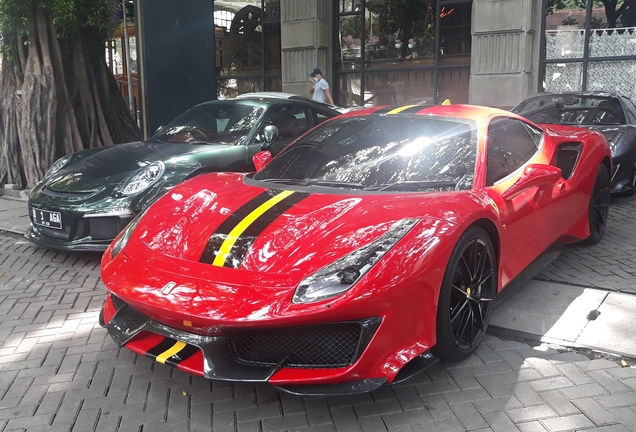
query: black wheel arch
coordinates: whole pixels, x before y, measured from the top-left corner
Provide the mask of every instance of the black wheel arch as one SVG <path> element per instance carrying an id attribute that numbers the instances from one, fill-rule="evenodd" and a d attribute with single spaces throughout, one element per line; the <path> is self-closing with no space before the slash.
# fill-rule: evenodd
<path id="1" fill-rule="evenodd" d="M 475 225 L 480 227 L 485 230 L 489 237 L 492 243 L 495 254 L 496 259 L 498 265 L 500 253 L 500 241 L 499 232 L 494 222 L 490 219 L 486 218 L 482 218 L 477 220 L 467 227 L 465 231 L 471 228 L 470 227 Z"/>
<path id="2" fill-rule="evenodd" d="M 607 156 L 605 156 L 602 161 L 601 163 L 605 165 L 608 170 L 608 172 L 610 175 L 610 179 L 611 181 L 612 171 L 612 164 L 611 159 Z"/>

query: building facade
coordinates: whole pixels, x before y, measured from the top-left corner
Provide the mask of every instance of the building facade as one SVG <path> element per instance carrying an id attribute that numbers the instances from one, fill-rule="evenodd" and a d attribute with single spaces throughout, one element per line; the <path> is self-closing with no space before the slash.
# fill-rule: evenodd
<path id="1" fill-rule="evenodd" d="M 448 98 L 454 103 L 468 103 L 510 108 L 527 96 L 539 91 L 586 90 L 612 90 L 636 97 L 631 77 L 636 63 L 636 39 L 628 5 L 620 0 L 611 12 L 598 0 L 375 0 L 181 0 L 136 0 L 137 18 L 136 27 L 143 125 L 147 134 L 196 103 L 215 98 L 230 98 L 242 93 L 257 91 L 281 91 L 309 96 L 309 71 L 318 66 L 329 83 L 336 104 L 344 106 L 365 106 L 415 103 L 436 104 Z"/>

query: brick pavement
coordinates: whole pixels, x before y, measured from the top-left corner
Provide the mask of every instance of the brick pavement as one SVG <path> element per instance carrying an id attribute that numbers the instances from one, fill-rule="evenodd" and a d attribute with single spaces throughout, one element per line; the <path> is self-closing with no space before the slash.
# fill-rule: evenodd
<path id="1" fill-rule="evenodd" d="M 580 353 L 543 346 L 533 347 L 521 342 L 504 340 L 489 335 L 475 355 L 460 363 L 442 363 L 398 386 L 385 386 L 370 394 L 321 398 L 303 398 L 282 393 L 267 385 L 213 382 L 181 372 L 118 348 L 96 322 L 105 291 L 99 277 L 99 256 L 61 253 L 39 248 L 12 234 L 0 233 L 0 431 L 172 431 L 260 431 L 410 431 L 563 431 L 567 430 L 636 431 L 636 367 L 622 367 L 616 359 L 600 358 L 590 359 Z"/>
<path id="2" fill-rule="evenodd" d="M 587 287 L 599 288 L 628 293 L 636 294 L 636 228 L 634 221 L 636 215 L 636 197 L 613 197 L 611 201 L 610 212 L 606 234 L 599 244 L 592 246 L 588 246 L 576 244 L 566 246 L 561 256 L 539 274 L 537 279 Z"/>

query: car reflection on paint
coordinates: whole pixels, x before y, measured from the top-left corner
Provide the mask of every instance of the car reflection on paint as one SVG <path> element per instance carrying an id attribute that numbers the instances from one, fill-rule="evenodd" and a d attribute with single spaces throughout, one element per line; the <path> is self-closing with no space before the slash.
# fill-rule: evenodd
<path id="1" fill-rule="evenodd" d="M 604 234 L 608 212 L 611 159 L 607 141 L 598 133 L 575 127 L 545 128 L 509 112 L 483 107 L 457 105 L 428 107 L 414 106 L 365 109 L 324 122 L 271 159 L 268 150 L 255 154 L 256 174 L 214 173 L 197 177 L 178 185 L 133 221 L 111 245 L 102 260 L 102 277 L 108 292 L 99 320 L 119 346 L 208 379 L 269 383 L 294 394 L 315 395 L 368 392 L 386 383 L 397 383 L 438 360 L 459 361 L 474 352 L 486 332 L 496 294 L 537 269 L 538 258 L 558 242 L 599 242 Z"/>

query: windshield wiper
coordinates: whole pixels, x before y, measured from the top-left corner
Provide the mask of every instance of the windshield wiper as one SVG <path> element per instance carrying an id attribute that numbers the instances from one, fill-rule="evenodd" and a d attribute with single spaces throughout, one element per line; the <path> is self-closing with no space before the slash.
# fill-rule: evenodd
<path id="1" fill-rule="evenodd" d="M 364 188 L 363 190 L 368 191 L 379 191 L 402 190 L 412 190 L 432 188 L 456 188 L 456 182 L 444 181 L 408 181 L 406 182 L 397 182 L 385 185 L 369 187 Z"/>
<path id="2" fill-rule="evenodd" d="M 310 186 L 339 187 L 343 188 L 362 189 L 364 188 L 364 185 L 357 183 L 353 183 L 342 181 L 337 181 L 321 180 L 305 178 L 306 179 L 287 179 L 274 178 L 270 179 L 264 179 L 261 181 L 267 182 L 289 184 L 293 185 Z"/>

